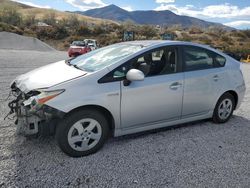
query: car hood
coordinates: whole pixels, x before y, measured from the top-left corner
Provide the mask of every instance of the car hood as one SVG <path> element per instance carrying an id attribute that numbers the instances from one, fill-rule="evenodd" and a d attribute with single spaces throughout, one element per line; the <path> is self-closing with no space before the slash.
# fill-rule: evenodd
<path id="1" fill-rule="evenodd" d="M 83 76 L 87 74 L 87 72 L 85 72 L 76 68 L 65 63 L 65 61 L 58 61 L 60 62 L 53 63 L 36 69 L 27 73 L 21 75 L 16 78 L 13 82 L 17 88 L 26 93 L 32 90 L 36 89 L 47 88 L 66 81 L 79 77 Z"/>

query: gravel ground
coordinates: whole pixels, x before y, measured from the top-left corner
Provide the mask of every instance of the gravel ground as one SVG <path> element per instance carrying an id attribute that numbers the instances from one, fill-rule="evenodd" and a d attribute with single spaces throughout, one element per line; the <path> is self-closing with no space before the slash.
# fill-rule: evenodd
<path id="1" fill-rule="evenodd" d="M 155 132 L 151 132 L 110 139 L 103 148 L 97 153 L 88 157 L 78 158 L 71 158 L 62 153 L 56 145 L 54 138 L 27 139 L 23 137 L 14 135 L 16 128 L 12 120 L 3 120 L 4 115 L 8 112 L 7 103 L 2 101 L 0 103 L 0 187 L 125 187 L 186 187 L 250 187 L 250 65 L 243 65 L 247 88 L 247 92 L 243 103 L 240 109 L 236 111 L 232 119 L 227 124 L 216 125 L 208 121 L 203 121 L 195 123 L 191 123 L 177 128 L 165 129 Z M 34 68 L 66 57 L 66 53 L 60 52 L 40 52 L 0 50 L 0 98 L 3 99 L 7 97 L 9 90 L 9 83 L 18 75 Z"/>

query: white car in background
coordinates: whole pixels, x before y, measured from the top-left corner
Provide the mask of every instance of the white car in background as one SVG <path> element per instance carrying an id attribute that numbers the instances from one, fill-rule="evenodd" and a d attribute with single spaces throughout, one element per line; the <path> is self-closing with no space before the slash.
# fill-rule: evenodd
<path id="1" fill-rule="evenodd" d="M 85 39 L 84 42 L 92 49 L 90 50 L 94 50 L 98 48 L 98 45 L 96 40 L 92 39 Z"/>
<path id="2" fill-rule="evenodd" d="M 135 41 L 116 44 L 95 50 L 68 61 L 62 61 L 39 68 L 16 78 L 10 86 L 16 98 L 8 104 L 12 112 L 15 112 L 17 117 L 17 126 L 21 128 L 22 132 L 29 135 L 36 134 L 54 134 L 61 149 L 67 154 L 74 157 L 89 155 L 99 150 L 110 135 L 119 136 L 194 121 L 210 118 L 216 123 L 224 123 L 228 121 L 234 112 L 240 105 L 245 93 L 245 85 L 239 62 L 225 54 L 209 47 L 192 43 L 176 41 Z"/>

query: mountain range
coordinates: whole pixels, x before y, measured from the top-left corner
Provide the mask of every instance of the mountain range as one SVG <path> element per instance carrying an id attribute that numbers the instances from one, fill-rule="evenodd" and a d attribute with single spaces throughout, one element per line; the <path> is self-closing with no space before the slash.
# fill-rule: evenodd
<path id="1" fill-rule="evenodd" d="M 76 13 L 92 17 L 97 18 L 107 19 L 115 21 L 120 21 L 120 22 L 129 20 L 137 24 L 146 24 L 166 26 L 180 25 L 183 27 L 187 27 L 196 26 L 204 28 L 207 28 L 211 26 L 224 28 L 225 29 L 230 29 L 230 27 L 225 26 L 219 23 L 210 22 L 199 19 L 193 17 L 185 16 L 178 15 L 168 10 L 160 11 L 149 10 L 147 11 L 127 11 L 113 4 L 108 6 L 100 8 L 93 9 L 85 11 L 75 11 L 75 14 Z"/>

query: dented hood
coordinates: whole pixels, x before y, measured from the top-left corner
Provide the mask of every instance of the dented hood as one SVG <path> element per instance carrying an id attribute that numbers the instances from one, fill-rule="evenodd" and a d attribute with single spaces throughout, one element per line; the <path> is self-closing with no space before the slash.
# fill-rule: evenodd
<path id="1" fill-rule="evenodd" d="M 13 81 L 20 90 L 26 93 L 32 90 L 36 89 L 47 88 L 66 81 L 82 76 L 83 76 L 87 73 L 74 67 L 69 65 L 63 61 L 58 61 L 60 62 L 53 63 L 36 69 L 27 73 L 23 74 L 19 76 Z"/>

